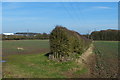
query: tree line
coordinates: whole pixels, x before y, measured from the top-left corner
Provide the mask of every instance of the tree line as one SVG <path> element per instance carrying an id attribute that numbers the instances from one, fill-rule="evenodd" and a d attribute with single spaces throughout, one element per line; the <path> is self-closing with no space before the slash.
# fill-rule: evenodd
<path id="1" fill-rule="evenodd" d="M 28 40 L 41 39 L 41 40 L 44 39 L 49 39 L 49 34 L 45 33 L 18 33 L 14 35 L 6 35 L 2 34 L 2 40 Z"/>
<path id="2" fill-rule="evenodd" d="M 89 38 L 94 40 L 98 40 L 111 41 L 120 41 L 120 30 L 115 30 L 109 29 L 107 30 L 95 31 L 90 34 L 89 37 Z"/>
<path id="3" fill-rule="evenodd" d="M 95 40 L 99 40 L 114 41 L 120 41 L 120 30 L 116 30 L 108 29 L 108 30 L 94 31 L 90 34 L 82 35 L 85 37 L 89 39 Z M 2 34 L 2 40 L 25 40 L 30 39 L 31 40 L 38 39 L 42 40 L 43 39 L 49 39 L 50 34 L 44 33 L 17 33 L 14 35 L 6 35 Z"/>

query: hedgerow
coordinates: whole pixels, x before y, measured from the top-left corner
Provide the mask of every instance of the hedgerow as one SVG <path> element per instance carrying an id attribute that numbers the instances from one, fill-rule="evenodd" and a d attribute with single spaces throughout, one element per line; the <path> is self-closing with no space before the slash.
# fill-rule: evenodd
<path id="1" fill-rule="evenodd" d="M 91 41 L 86 38 L 82 36 L 78 33 L 74 31 L 68 30 L 67 28 L 60 26 L 56 26 L 51 33 L 49 39 L 50 37 L 50 52 L 51 54 L 49 56 L 50 59 L 59 60 L 61 61 L 72 60 L 77 57 L 77 56 L 82 54 L 89 46 L 91 42 Z"/>

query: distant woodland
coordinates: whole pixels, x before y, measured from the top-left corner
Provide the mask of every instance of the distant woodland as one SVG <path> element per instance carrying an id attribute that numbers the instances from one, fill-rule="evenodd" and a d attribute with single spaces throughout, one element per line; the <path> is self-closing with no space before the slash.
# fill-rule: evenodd
<path id="1" fill-rule="evenodd" d="M 94 40 L 99 40 L 112 41 L 120 41 L 120 30 L 113 30 L 109 29 L 107 30 L 95 31 L 91 33 L 90 38 Z"/>
<path id="2" fill-rule="evenodd" d="M 2 34 L 2 40 L 28 40 L 41 39 L 39 40 L 45 39 L 49 39 L 49 34 L 45 33 L 16 33 L 13 35 L 6 35 Z"/>
<path id="3" fill-rule="evenodd" d="M 93 40 L 97 40 L 112 41 L 120 41 L 120 30 L 116 30 L 108 29 L 108 30 L 94 31 L 90 34 L 83 35 L 81 36 L 85 36 L 85 37 Z M 2 34 L 2 40 L 26 40 L 30 39 L 31 40 L 38 39 L 42 40 L 45 39 L 49 39 L 49 35 L 51 34 L 43 33 L 15 33 L 15 35 L 6 35 Z"/>

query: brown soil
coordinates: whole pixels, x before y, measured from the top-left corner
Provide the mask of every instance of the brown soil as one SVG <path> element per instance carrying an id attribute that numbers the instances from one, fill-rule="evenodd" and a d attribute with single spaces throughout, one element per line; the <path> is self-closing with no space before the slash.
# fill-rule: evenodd
<path id="1" fill-rule="evenodd" d="M 85 74 L 81 76 L 78 77 L 83 78 L 116 78 L 117 76 L 118 71 L 117 73 L 118 69 L 117 71 L 118 67 L 119 66 L 112 65 L 111 63 L 117 64 L 117 60 L 112 60 L 114 59 L 111 60 L 107 59 L 105 60 L 102 56 L 101 58 L 101 54 L 97 54 L 93 53 L 94 46 L 92 44 L 89 49 L 84 53 L 83 53 L 79 59 L 77 60 L 78 64 L 83 65 L 83 67 L 87 67 L 88 69 L 88 73 Z"/>

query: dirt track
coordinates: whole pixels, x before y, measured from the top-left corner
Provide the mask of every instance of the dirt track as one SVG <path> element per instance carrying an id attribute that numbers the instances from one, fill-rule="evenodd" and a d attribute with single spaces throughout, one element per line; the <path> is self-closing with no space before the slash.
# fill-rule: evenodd
<path id="1" fill-rule="evenodd" d="M 76 60 L 78 64 L 82 65 L 82 67 L 84 67 L 88 68 L 88 72 L 82 75 L 80 75 L 80 78 L 92 78 L 91 73 L 91 65 L 93 65 L 96 63 L 93 63 L 95 61 L 93 60 L 95 57 L 93 53 L 92 55 L 93 51 L 93 49 L 94 47 L 92 43 L 89 48 L 79 57 L 80 58 Z M 92 61 L 92 64 L 91 63 Z"/>
<path id="2" fill-rule="evenodd" d="M 83 64 L 87 64 L 89 56 L 93 53 L 93 44 L 91 44 L 89 48 L 83 53 L 77 61 L 78 63 Z"/>

